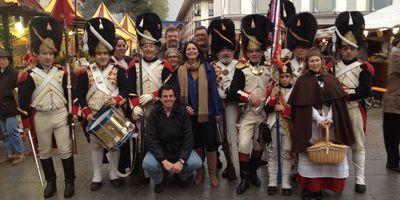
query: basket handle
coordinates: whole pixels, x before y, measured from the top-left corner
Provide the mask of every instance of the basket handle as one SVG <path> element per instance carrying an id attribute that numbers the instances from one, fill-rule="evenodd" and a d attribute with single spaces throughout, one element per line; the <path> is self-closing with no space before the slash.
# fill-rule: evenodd
<path id="1" fill-rule="evenodd" d="M 329 139 L 329 126 L 327 125 L 324 126 L 325 130 L 325 137 L 327 144 L 330 140 Z"/>

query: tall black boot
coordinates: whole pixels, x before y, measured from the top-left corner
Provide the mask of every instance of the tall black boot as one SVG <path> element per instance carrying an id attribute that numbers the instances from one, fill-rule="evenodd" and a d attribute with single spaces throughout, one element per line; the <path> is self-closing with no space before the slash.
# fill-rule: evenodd
<path id="1" fill-rule="evenodd" d="M 65 181 L 65 185 L 64 196 L 65 198 L 69 198 L 73 196 L 74 194 L 74 184 L 75 174 L 74 161 L 73 156 L 70 156 L 70 157 L 66 159 L 62 159 L 62 163 L 64 171 Z"/>
<path id="2" fill-rule="evenodd" d="M 259 166 L 259 164 L 261 160 L 261 158 L 257 158 L 251 157 L 249 169 L 249 177 L 251 181 L 254 186 L 259 187 L 261 186 L 261 182 L 257 174 L 257 170 Z"/>
<path id="3" fill-rule="evenodd" d="M 242 194 L 248 189 L 250 185 L 249 180 L 249 162 L 247 161 L 241 161 L 239 162 L 240 168 L 240 173 L 241 181 L 237 187 L 236 189 L 236 193 L 238 194 Z"/>
<path id="4" fill-rule="evenodd" d="M 52 158 L 47 158 L 49 159 L 41 159 L 40 158 L 45 177 L 46 182 L 47 180 L 47 185 L 44 191 L 44 196 L 45 198 L 49 198 L 53 196 L 57 189 L 56 186 L 56 174 L 55 172 Z"/>

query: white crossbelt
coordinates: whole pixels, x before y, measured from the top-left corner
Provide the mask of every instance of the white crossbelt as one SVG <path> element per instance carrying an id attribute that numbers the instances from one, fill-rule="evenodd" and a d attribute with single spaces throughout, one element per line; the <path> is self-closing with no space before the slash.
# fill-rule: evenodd
<path id="1" fill-rule="evenodd" d="M 56 67 L 52 67 L 52 68 L 49 74 L 47 74 L 40 69 L 38 68 L 33 68 L 32 71 L 39 76 L 44 79 L 42 83 L 35 89 L 32 95 L 32 102 L 36 102 L 36 98 L 38 97 L 41 92 L 46 91 L 44 90 L 47 85 L 50 84 L 56 88 L 56 91 L 53 92 L 56 92 L 60 97 L 64 97 L 65 98 L 63 94 L 63 89 L 61 85 L 52 78 L 56 75 L 56 74 L 58 70 Z M 32 105 L 32 107 L 35 107 L 35 105 Z"/>
<path id="2" fill-rule="evenodd" d="M 108 65 L 106 69 L 101 72 L 95 63 L 93 63 L 90 67 L 95 83 L 91 87 L 88 92 L 86 96 L 87 101 L 95 91 L 98 90 L 102 91 L 105 94 L 109 96 L 115 96 L 119 93 L 118 88 L 117 88 L 110 83 L 107 78 L 108 74 L 110 73 L 114 66 L 112 65 Z"/>
<path id="3" fill-rule="evenodd" d="M 161 64 L 162 61 L 158 60 L 156 61 L 147 67 L 143 67 L 143 69 L 145 73 L 143 75 L 143 79 L 142 81 L 147 79 L 149 77 L 150 80 L 156 84 L 159 89 L 163 84 L 161 78 L 162 77 L 157 77 L 153 72 L 156 67 L 160 64 Z"/>
<path id="4" fill-rule="evenodd" d="M 340 69 L 341 70 L 336 73 L 336 77 L 339 78 L 343 75 L 345 75 L 355 84 L 353 85 L 358 85 L 359 81 L 357 77 L 355 77 L 353 73 L 346 73 L 361 65 L 363 63 L 357 62 L 353 62 L 353 63 L 349 65 L 345 65 L 341 60 L 338 64 L 338 65 Z"/>

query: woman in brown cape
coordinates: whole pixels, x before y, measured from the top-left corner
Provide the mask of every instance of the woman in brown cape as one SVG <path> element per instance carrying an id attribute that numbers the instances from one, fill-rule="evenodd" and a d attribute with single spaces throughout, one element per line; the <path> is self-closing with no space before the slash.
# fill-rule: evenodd
<path id="1" fill-rule="evenodd" d="M 305 61 L 305 66 L 302 74 L 297 81 L 288 102 L 292 107 L 293 130 L 292 141 L 292 152 L 299 154 L 298 174 L 297 181 L 303 190 L 302 195 L 302 199 L 322 199 L 322 189 L 328 189 L 337 192 L 341 192 L 345 184 L 345 178 L 348 177 L 348 166 L 346 157 L 342 163 L 334 165 L 325 165 L 313 163 L 309 160 L 306 154 L 306 149 L 316 142 L 324 139 L 324 127 L 329 128 L 330 132 L 330 140 L 336 144 L 342 144 L 350 146 L 355 140 L 347 108 L 344 100 L 346 96 L 346 94 L 335 76 L 329 73 L 325 65 L 323 56 L 317 48 L 310 50 L 306 56 Z"/>

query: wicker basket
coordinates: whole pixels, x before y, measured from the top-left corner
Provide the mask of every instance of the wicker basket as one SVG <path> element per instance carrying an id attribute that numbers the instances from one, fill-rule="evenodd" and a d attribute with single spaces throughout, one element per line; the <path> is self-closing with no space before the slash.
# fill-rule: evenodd
<path id="1" fill-rule="evenodd" d="M 310 160 L 311 161 L 318 164 L 337 164 L 341 163 L 344 159 L 347 151 L 348 146 L 344 145 L 335 144 L 329 141 L 329 129 L 327 126 L 325 129 L 325 134 L 326 140 L 324 141 L 319 141 L 311 146 L 307 148 L 307 155 Z"/>

